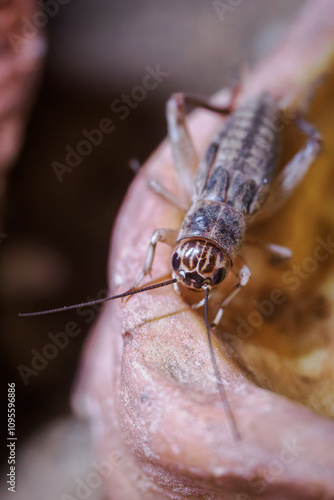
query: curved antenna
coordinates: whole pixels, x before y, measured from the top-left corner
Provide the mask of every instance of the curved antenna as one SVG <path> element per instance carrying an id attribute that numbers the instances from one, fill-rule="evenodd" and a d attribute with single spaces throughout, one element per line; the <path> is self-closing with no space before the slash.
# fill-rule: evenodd
<path id="1" fill-rule="evenodd" d="M 96 304 L 124 297 L 138 293 L 169 285 L 174 283 L 178 280 L 175 278 L 169 280 L 152 285 L 145 286 L 139 289 L 132 290 L 113 296 L 95 300 L 81 303 L 73 305 L 60 307 L 58 308 L 41 311 L 29 313 L 19 313 L 19 317 L 23 317 L 38 316 L 43 315 L 60 312 L 72 309 L 76 309 L 82 307 Z"/>
<path id="2" fill-rule="evenodd" d="M 208 316 L 208 308 L 209 288 L 206 288 L 205 291 L 204 305 L 205 313 L 205 322 L 210 353 L 211 359 L 212 364 L 214 369 L 214 373 L 216 378 L 219 391 L 224 408 L 231 430 L 233 436 L 236 441 L 241 440 L 241 436 L 238 429 L 235 418 L 232 411 L 231 407 L 228 401 L 224 385 L 221 378 L 213 348 L 211 331 Z"/>

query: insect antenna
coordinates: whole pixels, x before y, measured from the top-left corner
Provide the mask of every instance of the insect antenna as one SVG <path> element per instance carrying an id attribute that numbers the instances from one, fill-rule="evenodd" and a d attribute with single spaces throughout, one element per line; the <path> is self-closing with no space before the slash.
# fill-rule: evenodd
<path id="1" fill-rule="evenodd" d="M 30 313 L 19 313 L 20 318 L 21 317 L 38 316 L 43 315 L 60 312 L 72 309 L 76 309 L 82 307 L 92 305 L 116 299 L 121 298 L 135 294 L 169 285 L 174 283 L 177 281 L 175 278 L 155 284 L 146 286 L 139 289 L 130 290 L 126 292 L 116 295 L 104 298 L 86 302 L 81 303 L 73 305 L 60 307 L 58 308 L 41 311 L 34 312 Z"/>
<path id="2" fill-rule="evenodd" d="M 209 290 L 207 287 L 205 290 L 205 299 L 204 303 L 205 315 L 205 323 L 206 327 L 211 360 L 213 366 L 216 379 L 219 391 L 226 415 L 228 419 L 233 437 L 237 441 L 241 440 L 241 436 L 238 429 L 237 424 L 227 397 L 225 389 L 218 367 L 216 358 L 214 353 L 212 341 L 212 336 L 208 316 L 208 306 Z"/>

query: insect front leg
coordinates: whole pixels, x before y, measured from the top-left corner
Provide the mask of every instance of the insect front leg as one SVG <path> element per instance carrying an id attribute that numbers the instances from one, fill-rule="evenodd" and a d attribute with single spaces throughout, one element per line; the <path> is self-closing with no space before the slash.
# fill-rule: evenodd
<path id="1" fill-rule="evenodd" d="M 178 232 L 177 230 L 160 228 L 155 231 L 154 232 L 150 241 L 149 245 L 145 264 L 143 270 L 135 283 L 131 289 L 137 288 L 140 283 L 146 275 L 151 273 L 157 243 L 162 242 L 170 246 L 174 247 L 176 243 Z"/>
<path id="2" fill-rule="evenodd" d="M 212 324 L 210 325 L 215 328 L 220 322 L 223 315 L 224 308 L 230 303 L 239 292 L 242 287 L 246 286 L 248 282 L 251 275 L 250 270 L 246 264 L 243 264 L 239 271 L 237 275 L 240 281 L 235 286 L 230 292 L 226 298 L 224 299 L 219 308 Z M 241 261 L 243 262 L 242 256 L 238 256 Z"/>
<path id="3" fill-rule="evenodd" d="M 205 302 L 205 298 L 202 299 L 198 302 L 191 305 L 192 310 L 193 309 L 197 309 L 204 306 Z M 211 295 L 211 293 L 208 298 L 210 299 Z"/>

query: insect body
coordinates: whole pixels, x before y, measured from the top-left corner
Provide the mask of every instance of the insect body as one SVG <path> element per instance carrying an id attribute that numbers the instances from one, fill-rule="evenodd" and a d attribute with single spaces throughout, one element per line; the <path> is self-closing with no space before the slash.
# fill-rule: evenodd
<path id="1" fill-rule="evenodd" d="M 250 270 L 239 254 L 242 244 L 254 244 L 282 259 L 292 256 L 290 250 L 280 246 L 250 239 L 247 235 L 246 230 L 260 216 L 266 218 L 279 209 L 302 178 L 321 148 L 321 137 L 313 126 L 299 119 L 295 121 L 299 127 L 309 138 L 305 146 L 289 162 L 280 173 L 276 173 L 280 134 L 279 111 L 273 99 L 264 93 L 241 104 L 236 110 L 232 110 L 232 105 L 224 108 L 180 94 L 173 95 L 167 105 L 167 115 L 169 134 L 176 171 L 186 203 L 177 199 L 158 182 L 152 181 L 150 185 L 154 191 L 186 213 L 180 229 L 157 229 L 151 239 L 144 268 L 133 288 L 127 292 L 100 300 L 34 313 L 21 314 L 30 316 L 72 309 L 130 295 L 173 283 L 177 293 L 182 293 L 182 285 L 192 290 L 205 292 L 204 298 L 192 307 L 204 306 L 206 327 L 211 358 L 217 383 L 234 438 L 239 439 L 240 435 L 224 389 L 214 353 L 208 316 L 208 298 L 230 272 L 234 273 L 238 281 L 219 307 L 212 326 L 218 325 L 225 307 L 249 280 Z M 203 159 L 199 162 L 186 126 L 185 115 L 185 102 L 202 106 L 213 111 L 229 115 L 223 127 L 211 143 Z M 157 284 L 136 288 L 152 268 L 156 246 L 159 241 L 174 247 L 172 258 L 172 279 Z"/>
<path id="2" fill-rule="evenodd" d="M 186 285 L 196 289 L 219 284 L 225 277 L 232 266 L 244 239 L 248 223 L 263 203 L 276 169 L 278 150 L 278 115 L 273 101 L 268 95 L 264 94 L 258 98 L 247 102 L 229 117 L 224 127 L 211 144 L 198 169 L 191 207 L 185 217 L 178 236 L 179 245 L 175 250 L 172 261 L 174 277 Z M 179 262 L 183 269 L 177 269 Z"/>
<path id="3" fill-rule="evenodd" d="M 265 93 L 247 101 L 230 114 L 221 130 L 211 143 L 202 161 L 198 161 L 187 130 L 184 115 L 186 98 L 179 94 L 173 95 L 167 106 L 170 139 L 176 168 L 190 206 L 185 216 L 179 232 L 167 229 L 158 229 L 152 237 L 144 269 L 136 283 L 136 287 L 145 275 L 151 272 L 156 244 L 161 241 L 175 247 L 172 258 L 173 277 L 176 281 L 174 287 L 179 292 L 179 283 L 193 290 L 210 290 L 223 281 L 231 270 L 238 278 L 238 283 L 222 303 L 213 324 L 217 325 L 222 317 L 223 309 L 249 280 L 250 271 L 238 252 L 244 243 L 255 243 L 246 234 L 247 227 L 254 222 L 264 205 L 268 216 L 280 207 L 302 177 L 320 149 L 320 136 L 312 126 L 300 120 L 297 125 L 311 137 L 305 146 L 287 165 L 280 174 L 276 175 L 280 133 L 280 113 L 273 99 Z M 257 244 L 281 259 L 291 257 L 289 249 L 275 245 L 257 241 Z M 179 202 L 159 184 L 155 182 L 150 184 L 156 192 L 180 207 Z M 201 104 L 209 109 L 226 114 L 232 111 L 230 107 L 220 108 L 188 97 L 191 103 Z M 198 305 L 204 305 L 202 300 Z"/>

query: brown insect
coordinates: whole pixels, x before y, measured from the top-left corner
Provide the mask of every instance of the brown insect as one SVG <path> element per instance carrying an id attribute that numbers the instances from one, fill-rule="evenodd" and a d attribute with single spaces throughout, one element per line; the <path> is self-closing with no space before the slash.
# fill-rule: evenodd
<path id="1" fill-rule="evenodd" d="M 276 171 L 281 124 L 279 110 L 273 98 L 265 92 L 242 103 L 235 109 L 236 92 L 229 107 L 219 107 L 209 102 L 181 94 L 174 94 L 167 103 L 167 118 L 169 135 L 176 171 L 185 200 L 179 201 L 159 183 L 153 180 L 149 185 L 156 193 L 177 206 L 181 211 L 186 212 L 180 230 L 168 229 L 157 229 L 151 239 L 144 268 L 133 288 L 127 292 L 102 299 L 40 312 L 19 314 L 22 316 L 33 316 L 63 311 L 123 297 L 172 284 L 178 293 L 182 293 L 182 286 L 197 292 L 204 291 L 204 298 L 191 307 L 204 306 L 206 327 L 211 358 L 218 387 L 233 435 L 236 440 L 240 439 L 240 434 L 226 395 L 212 346 L 211 327 L 219 325 L 224 309 L 251 277 L 250 270 L 239 253 L 244 244 L 257 245 L 269 252 L 276 258 L 286 259 L 291 257 L 291 251 L 284 247 L 250 239 L 246 233 L 248 227 L 258 220 L 268 218 L 280 208 L 300 181 L 321 149 L 321 138 L 315 127 L 296 117 L 297 126 L 309 137 L 305 145 L 288 163 L 278 175 Z M 199 162 L 186 126 L 185 117 L 186 103 L 201 106 L 212 111 L 229 115 L 224 125 L 209 146 L 203 159 Z M 144 277 L 151 272 L 156 246 L 159 241 L 174 247 L 172 258 L 172 279 L 156 284 L 137 288 Z M 222 302 L 211 325 L 208 316 L 208 299 L 218 285 L 225 279 L 230 271 L 237 276 L 238 282 Z"/>

